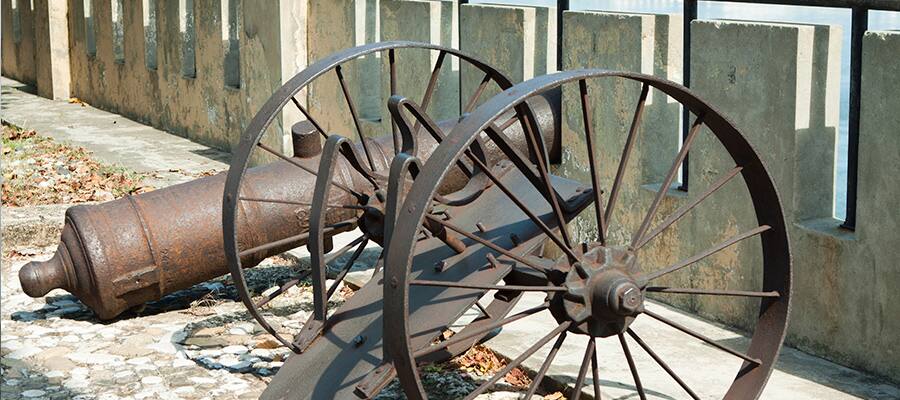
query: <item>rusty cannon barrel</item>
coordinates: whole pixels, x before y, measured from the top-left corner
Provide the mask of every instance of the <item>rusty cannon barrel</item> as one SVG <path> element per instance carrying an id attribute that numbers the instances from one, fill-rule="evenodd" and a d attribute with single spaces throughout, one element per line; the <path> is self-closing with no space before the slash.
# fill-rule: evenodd
<path id="1" fill-rule="evenodd" d="M 222 222 L 222 202 L 225 174 L 219 174 L 165 188 L 96 205 L 78 205 L 67 209 L 60 244 L 51 260 L 27 263 L 18 273 L 25 294 L 40 298 L 53 289 L 61 288 L 73 294 L 102 319 L 112 319 L 128 309 L 160 298 L 167 294 L 228 273 L 223 247 Z M 308 230 L 309 208 L 295 205 L 245 202 L 242 206 L 240 221 L 243 227 L 239 241 L 247 248 L 302 234 Z M 293 199 L 301 202 L 310 200 L 316 177 L 287 161 L 281 160 L 253 168 L 247 173 L 253 176 L 242 194 L 246 197 Z M 307 122 L 293 126 L 294 156 L 290 159 L 316 171 L 322 140 Z M 551 149 L 559 147 L 555 101 L 537 101 L 532 105 L 542 137 Z M 334 179 L 361 192 L 371 192 L 371 186 L 345 162 L 339 160 Z M 394 155 L 391 136 L 366 140 L 375 153 L 375 163 L 387 167 Z M 242 265 L 254 266 L 265 258 L 304 244 L 295 241 L 242 257 Z M 417 134 L 419 156 L 424 161 L 438 143 L 423 130 Z M 512 124 L 504 131 L 524 154 L 528 154 L 527 145 L 520 124 Z M 357 210 L 334 210 L 326 223 L 334 223 L 353 218 Z M 447 133 L 455 121 L 444 121 L 438 125 Z M 333 200 L 338 201 L 349 194 L 335 191 Z M 497 149 L 486 149 L 489 162 L 497 158 L 490 156 Z M 333 233 L 355 228 L 351 225 Z"/>

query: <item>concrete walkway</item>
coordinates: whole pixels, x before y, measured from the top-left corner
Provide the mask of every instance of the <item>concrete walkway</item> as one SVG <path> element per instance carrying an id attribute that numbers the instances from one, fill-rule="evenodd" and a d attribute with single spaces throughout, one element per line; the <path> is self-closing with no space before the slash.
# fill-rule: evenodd
<path id="1" fill-rule="evenodd" d="M 33 94 L 33 88 L 2 76 L 2 100 L 0 106 L 2 120 L 25 129 L 31 129 L 60 141 L 87 148 L 100 160 L 125 167 L 134 171 L 153 175 L 146 183 L 157 187 L 163 187 L 193 179 L 200 174 L 227 169 L 228 154 L 134 121 L 113 113 L 100 110 L 90 106 L 46 99 Z"/>
<path id="2" fill-rule="evenodd" d="M 776 368 L 761 398 L 766 399 L 816 400 L 827 399 L 900 399 L 900 389 L 871 376 L 807 354 L 786 346 L 782 351 Z M 703 399 L 721 399 L 740 366 L 740 360 L 645 316 L 636 319 L 631 328 Z M 602 399 L 637 399 L 634 382 L 618 340 L 614 337 L 597 341 L 601 394 Z M 558 326 L 548 311 L 508 324 L 499 335 L 487 342 L 488 346 L 509 359 L 515 358 L 542 336 Z M 690 397 L 629 337 L 629 348 L 634 358 L 648 399 L 685 399 Z M 648 308 L 693 330 L 701 333 L 724 345 L 740 351 L 748 346 L 750 340 L 740 334 L 710 323 L 691 315 L 657 303 L 650 303 Z M 577 375 L 587 342 L 583 335 L 569 335 L 547 375 L 552 379 L 572 386 Z M 513 313 L 544 303 L 544 294 L 532 293 L 521 299 Z M 525 362 L 526 369 L 537 371 L 548 353 L 553 341 Z M 588 373 L 585 393 L 593 393 L 591 377 Z"/>
<path id="3" fill-rule="evenodd" d="M 227 169 L 227 154 L 93 107 L 48 100 L 29 93 L 30 87 L 2 77 L 2 119 L 12 124 L 91 150 L 99 160 L 153 175 L 154 186 L 162 187 L 192 179 L 199 174 Z M 767 399 L 900 399 L 900 389 L 871 376 L 786 347 L 782 352 L 779 363 L 762 397 Z M 652 319 L 644 317 L 634 322 L 633 329 L 704 399 L 719 399 L 740 365 L 735 359 Z M 632 378 L 617 339 L 598 340 L 602 398 L 607 399 L 637 399 Z M 514 358 L 557 324 L 547 312 L 508 325 L 499 335 L 487 343 L 492 349 L 509 358 Z M 689 397 L 631 340 L 630 345 L 648 397 L 655 399 L 681 399 Z M 735 349 L 746 348 L 748 340 L 742 335 L 662 305 L 650 304 L 651 309 Z M 582 336 L 570 335 L 547 376 L 571 386 L 580 365 L 586 341 Z M 525 363 L 525 368 L 536 371 L 549 350 L 549 344 Z M 540 304 L 543 298 L 541 294 L 531 294 L 518 303 L 517 311 Z M 58 205 L 53 210 L 41 209 L 40 214 L 58 214 L 59 221 L 43 221 L 52 225 L 60 224 L 65 205 Z M 4 231 L 15 218 L 15 213 L 3 208 Z M 40 235 L 55 242 L 58 234 Z M 591 380 L 588 376 L 586 392 L 591 393 Z M 298 249 L 296 256 L 302 258 L 306 249 Z"/>

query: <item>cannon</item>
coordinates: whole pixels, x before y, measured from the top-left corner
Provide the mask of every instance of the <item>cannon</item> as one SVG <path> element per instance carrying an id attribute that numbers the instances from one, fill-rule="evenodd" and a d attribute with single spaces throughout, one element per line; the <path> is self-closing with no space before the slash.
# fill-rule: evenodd
<path id="1" fill-rule="evenodd" d="M 538 390 L 564 344 L 578 343 L 583 354 L 578 371 L 562 381 L 574 382 L 568 396 L 578 399 L 591 374 L 595 396 L 599 396 L 597 341 L 610 339 L 620 345 L 638 397 L 647 398 L 631 349 L 636 343 L 691 399 L 700 397 L 631 325 L 638 318 L 654 319 L 733 358 L 735 374 L 720 394 L 725 399 L 758 399 L 775 364 L 786 331 L 791 295 L 791 260 L 787 231 L 777 191 L 757 152 L 725 116 L 682 85 L 643 74 L 590 69 L 559 72 L 516 84 L 488 65 L 454 49 L 412 42 L 381 42 L 345 50 L 312 64 L 277 90 L 245 129 L 227 175 L 204 182 L 222 201 L 187 223 L 203 224 L 204 232 L 221 233 L 202 250 L 222 245 L 208 270 L 178 284 L 228 271 L 249 314 L 292 353 L 261 397 L 269 399 L 374 398 L 396 378 L 407 399 L 435 398 L 422 383 L 421 365 L 462 353 L 510 323 L 543 317 L 552 328 L 535 334 L 528 348 L 467 396 L 469 400 L 490 389 L 511 370 L 549 345 L 532 377 L 526 398 Z M 693 116 L 683 142 L 650 202 L 625 204 L 620 200 L 641 130 L 642 116 L 650 91 L 670 97 Z M 301 279 L 286 283 L 273 293 L 254 298 L 247 289 L 243 271 L 268 255 L 304 244 L 310 251 L 310 269 L 305 277 L 313 291 L 313 311 L 294 338 L 282 337 L 267 321 L 262 307 Z M 730 348 L 643 306 L 649 295 L 724 296 L 749 302 L 760 311 L 749 330 L 752 340 L 746 351 Z M 718 202 L 728 208 L 747 204 L 756 223 L 679 261 L 643 257 L 649 244 L 688 215 Z M 375 140 L 366 139 L 342 69 L 374 54 L 385 64 L 391 134 Z M 596 160 L 597 148 L 595 129 L 593 107 L 602 94 L 590 89 L 602 81 L 641 89 L 621 150 L 613 160 Z M 759 286 L 750 288 L 666 286 L 666 279 L 737 244 L 756 252 L 757 265 L 740 266 Z M 437 123 L 428 112 L 446 58 L 456 58 L 485 76 L 470 98 L 460 100 L 460 118 Z M 662 204 L 690 150 L 700 140 L 730 167 L 664 216 Z M 580 116 L 589 170 L 584 179 L 555 175 L 552 167 L 559 159 L 562 90 L 577 94 L 571 114 Z M 337 79 L 356 132 L 331 132 L 294 98 L 322 79 Z M 371 280 L 342 304 L 328 303 L 338 283 L 370 241 L 382 246 Z M 421 78 L 424 94 L 420 101 L 397 93 L 400 52 L 437 53 L 431 74 Z M 297 127 L 294 158 L 264 144 L 265 132 L 286 106 L 298 109 L 309 123 Z M 19 279 L 36 282 L 30 295 L 69 282 L 70 276 L 37 272 L 37 265 Z M 109 285 L 122 275 L 141 283 L 145 270 L 113 258 L 124 267 L 108 276 L 92 275 L 92 285 Z M 55 265 L 92 246 L 78 241 L 78 231 L 69 224 Z M 118 297 L 118 304 L 135 304 L 176 286 L 165 279 L 167 269 L 153 269 L 146 279 L 164 282 L 131 303 Z M 328 244 L 332 235 L 358 227 L 361 235 L 339 250 Z M 350 253 L 333 284 L 326 282 L 326 265 Z M 588 233 L 577 237 L 568 226 L 586 217 L 596 221 Z M 623 208 L 644 216 L 636 221 L 616 219 Z M 281 160 L 274 164 L 251 168 L 253 162 L 269 156 Z M 139 209 L 143 200 L 125 199 L 117 207 Z M 502 92 L 481 100 L 487 86 L 494 85 Z M 146 249 L 160 254 L 162 247 L 147 239 Z M 127 239 L 151 237 L 144 231 L 123 235 Z M 516 312 L 515 305 L 522 300 L 536 304 Z M 140 265 L 153 265 L 166 257 L 152 256 Z M 168 252 L 169 261 L 191 253 Z M 724 187 L 740 189 L 715 197 Z M 463 316 L 476 309 L 474 320 Z M 101 301 L 113 301 L 109 291 Z"/>
<path id="2" fill-rule="evenodd" d="M 228 273 L 222 241 L 221 199 L 226 177 L 221 174 L 96 205 L 73 206 L 67 210 L 60 245 L 51 260 L 29 263 L 20 270 L 19 279 L 24 292 L 33 297 L 41 297 L 57 287 L 71 292 L 103 319 L 114 318 L 130 308 L 158 299 L 168 294 Z M 305 121 L 291 127 L 293 155 L 285 156 L 270 147 L 265 147 L 274 162 L 250 168 L 246 173 L 252 180 L 245 199 L 291 198 L 304 204 L 267 204 L 263 202 L 245 203 L 243 244 L 250 246 L 276 242 L 281 244 L 256 251 L 242 258 L 244 267 L 256 265 L 265 258 L 305 244 L 308 230 L 309 196 L 315 183 L 315 175 L 307 172 L 318 168 L 323 141 L 320 136 L 321 127 Z M 355 153 L 368 155 L 366 161 L 382 169 L 389 165 L 395 150 L 391 135 L 355 143 Z M 375 198 L 375 193 L 362 175 L 351 173 L 352 166 L 341 158 L 335 168 L 335 180 L 341 187 Z M 541 117 L 542 130 L 548 143 L 556 143 L 556 117 L 549 101 L 541 99 L 533 103 Z M 327 237 L 356 228 L 355 210 L 331 210 L 328 223 L 355 219 L 328 233 Z M 426 159 L 437 143 L 425 130 L 418 130 L 418 157 Z M 517 146 L 524 146 L 521 129 L 516 126 L 505 127 L 506 133 L 517 141 Z M 510 86 L 510 82 L 497 71 L 485 66 L 504 88 Z M 442 131 L 449 131 L 457 121 L 450 119 L 438 123 Z M 298 101 L 295 106 L 307 113 Z M 336 195 L 334 201 L 347 202 Z"/>

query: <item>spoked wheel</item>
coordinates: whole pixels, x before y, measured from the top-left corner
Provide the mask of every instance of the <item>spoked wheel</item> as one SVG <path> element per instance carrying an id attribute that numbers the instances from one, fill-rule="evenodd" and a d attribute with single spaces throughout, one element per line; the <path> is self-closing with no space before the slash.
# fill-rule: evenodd
<path id="1" fill-rule="evenodd" d="M 386 351 L 395 366 L 404 391 L 410 399 L 427 399 L 417 367 L 424 357 L 439 348 L 467 340 L 462 334 L 439 343 L 417 340 L 426 324 L 419 310 L 453 300 L 462 309 L 490 290 L 538 297 L 532 307 L 491 324 L 487 329 L 541 317 L 545 323 L 528 325 L 531 341 L 523 352 L 467 397 L 473 399 L 543 348 L 542 359 L 525 398 L 529 399 L 552 366 L 580 363 L 567 379 L 575 384 L 571 398 L 578 398 L 586 385 L 599 395 L 597 342 L 606 338 L 622 349 L 623 357 L 602 355 L 600 363 L 618 359 L 624 371 L 629 371 L 640 399 L 647 398 L 629 341 L 636 343 L 692 399 L 700 397 L 631 326 L 635 320 L 648 319 L 673 332 L 709 345 L 702 348 L 733 359 L 735 375 L 725 377 L 727 385 L 718 396 L 728 399 L 754 399 L 759 396 L 773 368 L 785 335 L 791 290 L 791 261 L 785 224 L 776 190 L 759 157 L 730 121 L 682 86 L 647 75 L 599 70 L 579 70 L 544 76 L 521 83 L 489 100 L 456 126 L 422 169 L 399 212 L 386 258 L 384 301 Z M 529 99 L 560 87 L 578 92 L 590 170 L 590 180 L 583 185 L 550 175 L 539 140 L 530 140 L 531 152 L 526 155 L 505 144 L 506 139 L 490 128 Z M 621 240 L 613 239 L 611 221 L 634 147 L 647 95 L 651 88 L 661 91 L 690 111 L 696 118 L 650 204 L 627 204 L 629 214 L 642 206 L 641 217 Z M 733 349 L 644 306 L 647 292 L 703 297 L 725 296 L 759 305 L 747 351 Z M 473 159 L 467 147 L 476 139 L 503 150 L 504 160 L 488 174 L 496 190 L 492 209 L 497 210 L 487 229 L 468 220 L 453 224 L 439 219 L 433 196 L 457 161 Z M 658 257 L 643 257 L 649 243 L 685 217 L 724 199 L 727 208 L 740 206 L 733 196 L 715 196 L 729 181 L 733 187 L 744 184 L 737 193 L 744 193 L 751 225 L 709 243 L 686 258 L 660 261 Z M 589 82 L 602 80 L 640 86 L 642 90 L 620 158 L 602 166 L 593 159 L 598 150 L 594 142 Z M 762 266 L 743 265 L 738 274 L 750 275 L 758 287 L 736 289 L 728 287 L 669 287 L 653 286 L 736 245 L 757 253 Z M 685 158 L 700 136 L 714 145 L 700 155 L 704 157 L 718 149 L 729 165 L 707 188 L 697 192 L 663 220 L 660 207 Z M 420 224 L 435 220 L 465 238 L 466 252 L 444 261 L 455 274 L 435 275 L 427 265 L 439 244 L 413 240 Z M 587 240 L 577 243 L 565 225 L 583 210 L 596 218 L 598 228 Z M 532 245 L 545 240 L 556 245 L 563 255 L 554 259 L 528 255 Z M 578 360 L 559 361 L 557 352 L 578 342 Z M 601 168 L 613 169 L 615 178 L 603 182 Z"/>
<path id="2" fill-rule="evenodd" d="M 347 49 L 315 63 L 277 90 L 250 123 L 243 134 L 228 173 L 223 200 L 223 226 L 225 255 L 235 286 L 250 314 L 282 344 L 318 364 L 339 363 L 343 366 L 282 379 L 277 376 L 269 388 L 276 398 L 286 390 L 308 391 L 313 397 L 330 398 L 353 391 L 353 386 L 335 386 L 333 382 L 345 379 L 356 382 L 367 373 L 385 373 L 361 383 L 360 392 L 378 391 L 394 375 L 381 364 L 380 323 L 374 331 L 371 320 L 381 317 L 381 289 L 366 289 L 374 283 L 380 286 L 382 257 L 375 261 L 375 274 L 370 283 L 339 308 L 328 305 L 341 280 L 359 259 L 368 242 L 386 246 L 392 224 L 386 223 L 384 212 L 393 188 L 408 188 L 414 176 L 400 174 L 395 182 L 388 172 L 393 159 L 426 159 L 462 114 L 473 110 L 488 87 L 503 90 L 512 86 L 508 78 L 493 68 L 456 50 L 427 44 L 408 42 L 383 42 Z M 378 54 L 388 75 L 384 98 L 391 120 L 380 137 L 366 137 L 353 93 L 354 84 L 346 73 L 362 58 L 369 60 Z M 310 252 L 311 270 L 267 295 L 255 298 L 248 289 L 243 270 L 266 257 L 306 244 Z M 259 309 L 310 277 L 313 296 L 313 312 L 294 338 L 282 337 Z M 446 120 L 436 121 L 429 114 L 429 104 L 444 103 L 441 113 L 446 114 L 448 99 L 437 99 L 441 85 L 448 84 L 442 74 L 452 62 L 466 65 L 485 74 L 481 84 L 470 97 L 451 99 L 461 110 Z M 467 161 L 456 166 L 454 177 L 435 198 L 448 207 L 465 205 L 476 199 L 488 184 L 478 165 Z M 323 111 L 327 116 L 321 120 L 297 100 L 298 95 L 324 80 L 337 84 L 344 109 Z M 286 112 L 301 115 L 308 121 L 294 129 L 294 155 L 282 153 L 266 133 L 276 118 Z M 516 296 L 509 296 L 483 307 L 492 319 L 502 318 L 515 304 Z M 422 228 L 419 238 L 435 238 L 452 246 L 456 238 L 438 225 Z M 341 249 L 329 249 L 330 237 L 359 227 L 362 234 Z M 351 256 L 341 264 L 335 280 L 326 286 L 326 265 L 347 253 Z M 411 100 L 398 91 L 397 74 L 404 74 L 405 81 L 418 83 Z M 400 61 L 430 59 L 435 60 L 430 71 L 405 67 Z M 279 176 L 285 184 L 277 187 L 258 185 L 260 175 Z M 493 161 L 478 144 L 470 147 L 480 163 L 493 165 Z M 265 230 L 251 232 L 246 221 L 266 217 Z M 457 346 L 435 355 L 444 359 L 468 348 Z M 509 124 L 499 128 L 519 137 L 521 129 Z M 275 158 L 271 164 L 251 168 L 249 164 Z M 349 123 L 334 123 L 334 116 L 343 114 Z M 409 75 L 414 71 L 424 72 L 418 81 Z M 291 215 L 297 218 L 273 219 L 270 215 Z M 340 355 L 328 346 L 337 346 L 345 351 Z M 339 126 L 349 126 L 350 132 L 341 131 Z M 321 349 L 311 350 L 319 342 Z"/>

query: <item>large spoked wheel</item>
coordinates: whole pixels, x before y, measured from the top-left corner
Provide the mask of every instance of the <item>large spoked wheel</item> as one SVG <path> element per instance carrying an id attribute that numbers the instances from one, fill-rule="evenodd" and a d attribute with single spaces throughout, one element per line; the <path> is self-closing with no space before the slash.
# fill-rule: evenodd
<path id="1" fill-rule="evenodd" d="M 689 397 L 700 398 L 693 388 L 639 334 L 634 322 L 651 322 L 709 346 L 700 348 L 733 361 L 735 374 L 727 376 L 719 397 L 727 399 L 754 399 L 759 396 L 772 370 L 785 335 L 791 291 L 791 258 L 784 219 L 775 186 L 756 152 L 730 121 L 682 86 L 650 76 L 601 70 L 579 70 L 547 75 L 523 82 L 487 101 L 456 126 L 424 166 L 400 209 L 386 258 L 385 287 L 385 351 L 394 364 L 406 395 L 412 399 L 427 399 L 417 367 L 424 355 L 468 339 L 461 334 L 444 341 L 421 342 L 423 320 L 418 310 L 445 301 L 473 300 L 492 290 L 538 297 L 535 307 L 507 316 L 484 330 L 542 317 L 548 323 L 527 325 L 532 343 L 504 368 L 468 396 L 473 399 L 538 352 L 544 354 L 525 398 L 533 394 L 554 363 L 573 364 L 573 360 L 560 361 L 556 356 L 562 347 L 578 344 L 580 368 L 569 373 L 575 388 L 570 398 L 578 398 L 584 388 L 599 394 L 598 364 L 622 360 L 620 368 L 631 376 L 640 399 L 647 397 L 628 341 L 636 343 Z M 577 92 L 588 158 L 590 181 L 574 189 L 571 180 L 550 176 L 539 140 L 530 140 L 531 152 L 526 155 L 512 149 L 492 127 L 530 98 L 560 88 Z M 685 107 L 695 118 L 657 192 L 647 204 L 626 204 L 627 210 L 616 210 L 628 168 L 629 159 L 637 144 L 642 114 L 650 88 L 661 91 Z M 508 163 L 500 162 L 489 175 L 499 194 L 493 207 L 503 216 L 490 227 L 515 226 L 515 236 L 504 230 L 447 221 L 435 215 L 434 193 L 457 162 L 472 158 L 467 146 L 477 139 L 502 149 Z M 751 302 L 747 308 L 759 307 L 748 330 L 753 334 L 747 351 L 735 350 L 644 305 L 649 291 L 658 295 L 691 296 Z M 685 258 L 643 257 L 652 242 L 685 218 L 724 200 L 726 208 L 741 206 L 734 196 L 715 196 L 724 187 L 744 197 L 749 225 L 709 242 Z M 609 80 L 642 87 L 624 148 L 615 161 L 601 165 L 593 160 L 596 153 L 590 83 Z M 670 287 L 658 285 L 736 246 L 756 253 L 761 266 L 743 265 L 734 273 L 752 277 L 759 287 Z M 702 151 L 703 158 L 717 150 L 728 165 L 706 188 L 692 192 L 678 208 L 663 215 L 662 203 L 690 149 L 701 140 L 711 144 Z M 421 223 L 440 223 L 465 238 L 466 254 L 482 262 L 457 262 L 463 254 L 446 261 L 459 272 L 451 276 L 435 275 L 421 260 L 436 252 L 434 243 L 413 240 Z M 597 219 L 597 229 L 585 240 L 577 243 L 565 225 L 583 211 Z M 545 240 L 556 245 L 563 254 L 556 259 L 530 255 L 531 244 Z M 621 348 L 624 357 L 602 356 L 598 362 L 597 343 L 604 338 Z M 619 212 L 635 213 L 643 206 L 633 226 L 612 226 Z M 729 231 L 710 226 L 711 237 Z M 614 171 L 604 183 L 602 168 Z M 610 235 L 627 228 L 629 235 Z M 504 165 L 513 171 L 499 171 Z"/>
<path id="2" fill-rule="evenodd" d="M 388 169 L 395 155 L 402 151 L 425 158 L 444 136 L 443 131 L 476 106 L 485 90 L 493 85 L 501 91 L 511 86 L 509 79 L 493 68 L 469 56 L 449 48 L 415 42 L 382 42 L 344 50 L 315 63 L 291 79 L 271 96 L 243 133 L 227 175 L 223 203 L 224 248 L 229 270 L 242 301 L 262 327 L 284 345 L 299 354 L 328 328 L 329 303 L 339 284 L 370 242 L 385 245 L 384 209 L 389 183 Z M 386 89 L 391 97 L 374 95 L 389 104 L 391 120 L 382 136 L 368 138 L 355 94 L 361 83 L 352 81 L 347 71 L 378 58 L 388 76 Z M 245 279 L 244 268 L 253 266 L 263 259 L 304 244 L 310 249 L 311 270 L 264 296 L 251 294 Z M 261 309 L 291 288 L 310 278 L 313 291 L 313 313 L 293 339 L 283 337 L 266 319 Z M 438 123 L 428 114 L 429 106 L 443 99 L 436 99 L 447 79 L 441 72 L 448 70 L 450 62 L 468 65 L 484 74 L 482 83 L 468 99 L 452 99 L 462 110 Z M 266 135 L 274 120 L 286 112 L 306 121 L 306 131 L 294 132 L 294 155 L 279 151 L 280 133 Z M 343 97 L 340 109 L 319 110 L 325 116 L 320 119 L 313 108 L 305 108 L 297 98 L 321 83 L 322 87 L 335 86 L 339 91 L 328 95 Z M 470 162 L 463 167 L 467 174 L 448 189 L 446 202 L 465 202 L 477 196 L 482 179 Z M 415 99 L 404 98 L 397 79 L 398 73 L 409 74 L 401 62 L 423 60 L 433 59 L 431 70 L 424 73 L 420 80 L 404 79 L 417 85 Z M 330 250 L 328 245 L 331 236 L 358 228 L 363 234 L 340 249 Z M 335 280 L 326 287 L 326 265 L 346 254 L 352 254 L 340 267 Z M 257 185 L 263 175 L 280 177 L 285 183 L 277 187 Z M 497 303 L 495 313 L 501 318 L 513 304 Z M 273 163 L 253 168 L 251 164 L 275 159 Z M 249 226 L 267 226 L 265 230 L 251 230 Z M 371 76 L 353 74 L 360 79 L 371 80 Z M 254 219 L 265 219 L 265 223 L 247 223 Z M 346 121 L 333 123 L 341 115 Z M 370 101 L 373 93 L 364 93 Z M 286 215 L 293 218 L 272 218 Z M 463 192 L 455 197 L 448 194 Z M 351 131 L 340 130 L 343 125 Z"/>

